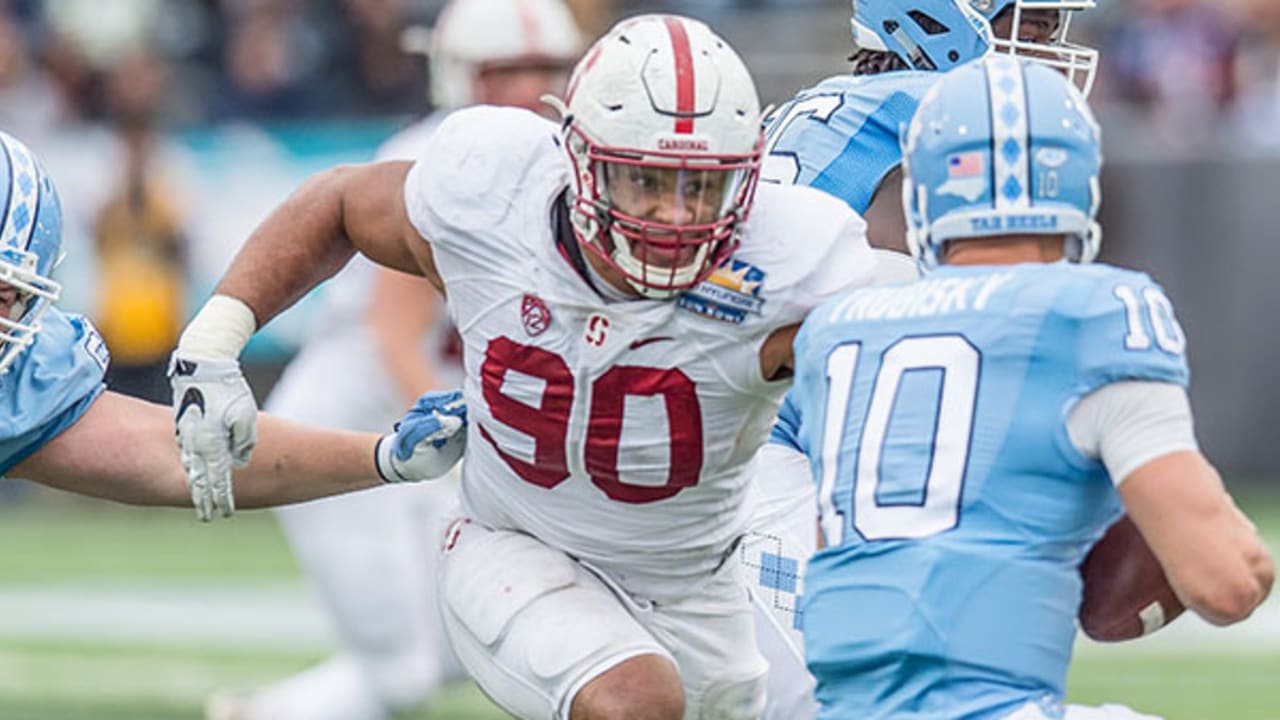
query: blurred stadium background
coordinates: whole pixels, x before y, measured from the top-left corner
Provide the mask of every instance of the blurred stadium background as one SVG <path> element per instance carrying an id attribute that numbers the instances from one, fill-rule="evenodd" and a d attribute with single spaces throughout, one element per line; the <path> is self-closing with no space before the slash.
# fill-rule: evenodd
<path id="1" fill-rule="evenodd" d="M 431 22 L 440 0 L 0 0 L 0 127 L 25 140 L 42 157 L 60 186 L 68 219 L 63 306 L 95 317 L 112 347 L 116 388 L 164 400 L 163 364 L 189 311 L 206 296 L 248 230 L 307 174 L 335 163 L 367 159 L 382 140 L 427 109 L 425 60 L 397 43 L 406 28 Z M 1102 76 L 1092 100 L 1103 122 L 1107 154 L 1104 259 L 1150 271 L 1167 287 L 1189 335 L 1200 440 L 1271 542 L 1280 550 L 1280 468 L 1270 452 L 1280 395 L 1280 336 L 1271 315 L 1280 304 L 1276 190 L 1280 185 L 1280 3 L 1275 0 L 1102 0 L 1074 31 L 1102 49 Z M 188 512 L 128 509 L 46 491 L 16 480 L 0 482 L 0 718 L 195 718 L 205 694 L 218 687 L 252 687 L 292 673 L 329 654 L 336 644 L 269 513 L 242 513 L 231 521 L 201 527 Z M 1111 648 L 1083 642 L 1070 686 L 1073 702 L 1124 702 L 1174 720 L 1280 718 L 1280 603 L 1273 599 L 1249 623 L 1221 632 L 1190 618 L 1147 640 Z M 648 10 L 679 11 L 709 21 L 745 55 L 766 103 L 782 102 L 796 90 L 846 68 L 849 5 L 843 0 L 579 0 L 572 3 L 589 35 L 597 34 L 622 15 Z M 314 296 L 269 326 L 249 348 L 256 392 L 264 393 L 316 315 Z M 501 718 L 473 688 L 455 687 L 423 718 Z"/>

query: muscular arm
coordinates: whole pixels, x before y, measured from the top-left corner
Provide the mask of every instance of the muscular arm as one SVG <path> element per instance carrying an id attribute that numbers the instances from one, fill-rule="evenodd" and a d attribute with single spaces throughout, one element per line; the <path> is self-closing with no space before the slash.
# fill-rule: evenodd
<path id="1" fill-rule="evenodd" d="M 1214 467 L 1197 451 L 1187 450 L 1164 455 L 1143 464 L 1126 477 L 1119 488 L 1125 508 L 1154 552 L 1176 592 L 1184 604 L 1213 624 L 1224 625 L 1243 620 L 1267 597 L 1274 580 L 1274 565 L 1254 526 L 1229 497 Z"/>
<path id="2" fill-rule="evenodd" d="M 130 504 L 191 507 L 192 501 L 173 435 L 172 408 L 146 402 L 108 391 L 102 394 L 76 422 L 8 473 L 64 490 Z M 382 485 L 373 459 L 377 435 L 316 429 L 265 415 L 258 415 L 259 443 L 249 466 L 234 473 L 237 505 L 246 508 L 283 504 Z"/>
<path id="3" fill-rule="evenodd" d="M 1176 384 L 1150 381 L 1125 381 L 1109 384 L 1082 399 L 1072 411 L 1067 427 L 1074 443 L 1087 456 L 1100 458 L 1118 484 L 1118 491 L 1127 511 L 1160 562 L 1172 586 L 1184 604 L 1214 624 L 1227 624 L 1244 619 L 1267 597 L 1275 575 L 1272 561 L 1253 524 L 1240 512 L 1224 488 L 1216 470 L 1196 448 L 1190 406 L 1184 389 Z"/>
<path id="4" fill-rule="evenodd" d="M 433 368 L 422 354 L 422 340 L 437 317 L 439 299 L 434 289 L 423 279 L 381 267 L 375 276 L 372 294 L 366 314 L 366 322 L 373 336 L 384 363 L 396 385 L 406 407 L 412 404 L 422 392 L 440 388 Z"/>
<path id="5" fill-rule="evenodd" d="M 397 161 L 343 166 L 312 176 L 255 229 L 233 261 L 215 292 L 241 299 L 252 309 L 259 327 L 298 300 L 306 292 L 334 274 L 357 251 L 386 266 L 417 275 L 424 275 L 440 289 L 441 285 L 429 248 L 409 221 L 403 198 L 404 181 L 411 163 Z"/>

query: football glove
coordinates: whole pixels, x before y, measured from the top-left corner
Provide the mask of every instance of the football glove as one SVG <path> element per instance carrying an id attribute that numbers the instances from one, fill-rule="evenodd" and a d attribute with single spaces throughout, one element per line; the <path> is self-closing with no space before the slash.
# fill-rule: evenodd
<path id="1" fill-rule="evenodd" d="M 462 456 L 466 443 L 467 409 L 460 390 L 430 392 L 423 394 L 395 426 L 395 431 L 380 438 L 375 453 L 378 472 L 384 481 L 389 483 L 418 481 L 436 478 L 446 473 Z"/>
<path id="2" fill-rule="evenodd" d="M 197 517 L 204 522 L 209 522 L 217 511 L 222 517 L 230 517 L 234 511 L 232 466 L 242 467 L 248 464 L 256 439 L 257 403 L 235 360 L 211 360 L 181 356 L 175 351 L 171 357 L 168 373 L 173 394 L 177 443 Z"/>

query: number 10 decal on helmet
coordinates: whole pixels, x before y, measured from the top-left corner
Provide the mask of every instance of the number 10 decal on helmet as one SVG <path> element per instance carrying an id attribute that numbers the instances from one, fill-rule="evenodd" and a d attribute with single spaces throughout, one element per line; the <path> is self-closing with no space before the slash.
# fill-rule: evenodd
<path id="1" fill-rule="evenodd" d="M 572 226 L 579 242 L 617 271 L 638 294 L 653 299 L 670 298 L 700 282 L 737 247 L 739 231 L 751 207 L 759 171 L 762 138 L 759 101 L 750 74 L 737 54 L 704 24 L 681 17 L 646 15 L 621 24 L 589 50 L 571 76 L 566 101 L 558 104 L 564 116 L 564 142 L 572 167 Z"/>

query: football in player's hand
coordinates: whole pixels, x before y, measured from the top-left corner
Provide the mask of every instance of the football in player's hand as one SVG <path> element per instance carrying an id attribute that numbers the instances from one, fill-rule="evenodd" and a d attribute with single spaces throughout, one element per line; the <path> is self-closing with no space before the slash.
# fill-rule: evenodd
<path id="1" fill-rule="evenodd" d="M 1118 642 L 1147 635 L 1168 624 L 1184 611 L 1184 606 L 1176 595 L 1156 557 L 1135 525 L 1126 515 L 1112 525 L 1092 549 L 1082 564 L 1083 599 L 1079 612 L 1079 619 L 1082 630 L 1091 639 L 1102 642 Z"/>

